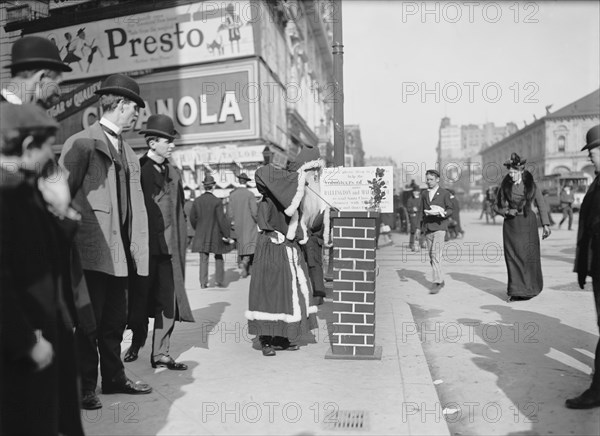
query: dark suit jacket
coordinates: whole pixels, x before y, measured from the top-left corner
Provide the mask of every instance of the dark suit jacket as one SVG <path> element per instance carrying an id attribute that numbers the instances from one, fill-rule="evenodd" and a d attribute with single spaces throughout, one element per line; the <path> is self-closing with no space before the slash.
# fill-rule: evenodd
<path id="1" fill-rule="evenodd" d="M 578 275 L 579 284 L 585 283 L 587 275 L 600 279 L 600 175 L 595 178 L 590 186 L 583 200 L 579 214 L 579 222 L 574 270 Z"/>
<path id="2" fill-rule="evenodd" d="M 429 200 L 429 190 L 423 190 L 421 196 L 421 222 L 420 226 L 423 232 L 426 233 L 441 230 L 448 231 L 448 218 L 453 214 L 453 204 L 450 193 L 442 187 L 439 187 L 432 201 Z M 446 217 L 436 216 L 430 216 L 425 214 L 425 210 L 429 210 L 431 205 L 436 205 L 442 207 L 446 213 Z"/>
<path id="3" fill-rule="evenodd" d="M 210 192 L 206 192 L 195 199 L 190 215 L 191 223 L 195 230 L 195 234 L 192 243 L 192 252 L 199 252 L 219 254 L 223 254 L 229 252 L 232 247 L 224 243 L 222 237 L 230 238 L 230 225 L 225 215 L 222 201 Z"/>

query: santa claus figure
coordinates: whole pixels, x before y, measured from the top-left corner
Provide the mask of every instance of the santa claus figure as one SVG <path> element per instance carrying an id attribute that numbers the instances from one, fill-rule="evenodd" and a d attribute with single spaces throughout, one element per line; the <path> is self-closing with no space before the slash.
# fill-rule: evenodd
<path id="1" fill-rule="evenodd" d="M 274 356 L 278 350 L 294 351 L 299 349 L 297 342 L 307 331 L 317 327 L 316 318 L 317 306 L 313 304 L 313 291 L 304 254 L 300 247 L 308 241 L 309 234 L 308 230 L 320 214 L 325 214 L 325 239 L 329 234 L 329 223 L 328 210 L 319 196 L 319 177 L 324 164 L 316 147 L 305 146 L 287 170 L 271 164 L 259 168 L 255 175 L 257 189 L 263 196 L 258 208 L 258 226 L 260 230 L 258 237 L 249 292 L 249 309 L 246 313 L 250 334 L 257 335 L 264 356 Z"/>

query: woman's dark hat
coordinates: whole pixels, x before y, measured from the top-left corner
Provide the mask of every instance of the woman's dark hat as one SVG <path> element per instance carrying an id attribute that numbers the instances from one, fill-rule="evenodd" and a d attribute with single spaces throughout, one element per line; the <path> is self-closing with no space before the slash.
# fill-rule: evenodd
<path id="1" fill-rule="evenodd" d="M 526 160 L 526 159 L 521 160 L 521 159 L 517 153 L 512 153 L 510 159 L 505 162 L 504 165 L 505 166 L 510 169 L 512 168 L 521 170 L 525 168 Z"/>
<path id="2" fill-rule="evenodd" d="M 246 173 L 242 173 L 238 176 L 238 180 L 242 183 L 246 183 L 251 180 Z"/>
<path id="3" fill-rule="evenodd" d="M 213 186 L 217 183 L 212 175 L 207 175 L 203 181 L 204 182 L 202 182 L 205 187 L 209 186 Z"/>
<path id="4" fill-rule="evenodd" d="M 99 89 L 94 94 L 101 95 L 111 94 L 125 97 L 137 103 L 139 107 L 144 108 L 145 104 L 144 100 L 140 97 L 140 91 L 138 83 L 133 79 L 123 74 L 115 74 L 106 78 Z"/>
<path id="5" fill-rule="evenodd" d="M 587 150 L 591 150 L 595 148 L 600 146 L 600 125 L 597 125 L 588 130 L 586 137 L 586 144 L 581 151 Z"/>
<path id="6" fill-rule="evenodd" d="M 72 71 L 71 67 L 62 62 L 57 46 L 52 42 L 44 37 L 32 36 L 25 36 L 16 41 L 13 45 L 11 51 L 11 63 L 5 66 L 5 68 L 10 68 L 14 71 L 20 71 L 37 68 L 42 69 L 47 68 L 55 71 L 68 72 Z"/>
<path id="7" fill-rule="evenodd" d="M 154 135 L 172 140 L 179 137 L 179 133 L 175 130 L 173 121 L 168 115 L 156 114 L 158 115 L 153 115 L 148 118 L 146 126 L 146 129 L 140 131 L 139 133 L 145 135 Z"/>

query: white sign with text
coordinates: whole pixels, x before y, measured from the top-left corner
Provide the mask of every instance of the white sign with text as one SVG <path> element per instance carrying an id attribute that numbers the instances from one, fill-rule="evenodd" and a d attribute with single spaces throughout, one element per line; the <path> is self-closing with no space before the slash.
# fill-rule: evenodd
<path id="1" fill-rule="evenodd" d="M 328 203 L 342 211 L 376 211 L 386 213 L 393 213 L 393 166 L 368 166 L 366 167 L 336 167 L 324 168 L 321 180 L 321 195 Z"/>

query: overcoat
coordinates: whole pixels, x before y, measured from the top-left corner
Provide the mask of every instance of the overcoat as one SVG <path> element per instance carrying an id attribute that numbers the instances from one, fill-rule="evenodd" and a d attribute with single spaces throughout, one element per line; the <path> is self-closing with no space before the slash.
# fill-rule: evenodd
<path id="1" fill-rule="evenodd" d="M 195 230 L 195 234 L 192 243 L 192 252 L 198 252 L 220 254 L 224 254 L 231 251 L 231 246 L 223 241 L 223 237 L 230 238 L 230 225 L 225 215 L 223 207 L 222 201 L 210 192 L 205 192 L 194 200 L 190 215 L 191 223 Z"/>
<path id="2" fill-rule="evenodd" d="M 152 160 L 145 154 L 140 160 L 143 192 L 148 215 L 150 255 L 170 254 L 173 271 L 174 291 L 175 297 L 165 289 L 159 289 L 159 294 L 154 296 L 156 302 L 160 305 L 167 316 L 176 320 L 193 322 L 194 320 L 185 288 L 185 266 L 187 239 L 187 225 L 183 209 L 184 201 L 183 187 L 180 174 L 176 167 L 165 161 L 166 168 L 164 182 Z M 154 317 L 155 312 L 151 306 L 147 316 Z M 153 299 L 148 299 L 152 303 Z"/>
<path id="3" fill-rule="evenodd" d="M 73 295 L 65 289 L 64 257 L 60 254 L 70 246 L 70 234 L 57 224 L 54 216 L 49 213 L 40 192 L 34 186 L 35 181 L 24 181 L 20 175 L 0 170 L 0 369 L 0 434 L 50 434 L 83 435 L 79 405 L 79 394 L 73 332 L 74 323 L 69 308 L 72 304 Z M 35 371 L 28 353 L 35 344 L 38 333 L 51 343 L 55 353 L 52 363 L 42 371 Z"/>
<path id="4" fill-rule="evenodd" d="M 253 193 L 247 187 L 238 187 L 232 191 L 229 198 L 228 215 L 237 238 L 237 249 L 239 255 L 249 255 L 254 254 L 258 235 L 257 222 L 257 213 L 258 207 L 256 199 Z"/>
<path id="5" fill-rule="evenodd" d="M 129 277 L 128 266 L 119 222 L 117 190 L 117 178 L 115 166 L 109 149 L 108 140 L 100 124 L 97 122 L 66 140 L 59 161 L 69 172 L 69 185 L 74 202 L 79 207 L 82 217 L 81 227 L 74 240 L 79 250 L 83 269 L 96 271 L 119 277 Z M 149 256 L 148 249 L 148 224 L 141 183 L 139 159 L 128 144 L 124 140 L 122 144 L 129 167 L 129 186 L 131 215 L 131 243 L 129 249 L 135 264 L 137 275 L 147 276 Z"/>
<path id="6" fill-rule="evenodd" d="M 579 222 L 576 251 L 574 270 L 577 274 L 580 285 L 585 282 L 586 277 L 594 275 L 600 279 L 600 175 L 598 175 L 591 184 L 583 200 L 579 213 Z"/>

